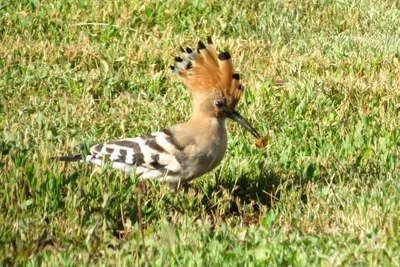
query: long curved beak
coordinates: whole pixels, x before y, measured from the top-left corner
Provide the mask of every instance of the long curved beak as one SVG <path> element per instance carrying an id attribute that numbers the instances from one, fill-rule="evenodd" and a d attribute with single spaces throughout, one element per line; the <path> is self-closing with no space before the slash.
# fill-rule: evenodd
<path id="1" fill-rule="evenodd" d="M 241 114 L 236 111 L 231 112 L 227 113 L 227 117 L 228 117 L 238 123 L 252 134 L 255 138 L 260 139 L 261 137 L 261 136 L 257 131 Z"/>

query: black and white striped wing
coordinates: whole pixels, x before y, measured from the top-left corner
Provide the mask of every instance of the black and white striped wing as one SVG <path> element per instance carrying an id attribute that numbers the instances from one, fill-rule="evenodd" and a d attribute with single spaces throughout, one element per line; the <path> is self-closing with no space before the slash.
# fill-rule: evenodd
<path id="1" fill-rule="evenodd" d="M 90 154 L 85 161 L 98 165 L 103 165 L 104 161 L 112 161 L 112 167 L 130 173 L 136 166 L 136 173 L 141 175 L 143 179 L 151 179 L 167 177 L 167 182 L 169 177 L 172 179 L 179 177 L 182 170 L 180 159 L 180 149 L 168 130 L 165 130 L 141 137 L 123 139 L 118 141 L 95 145 L 90 148 Z"/>

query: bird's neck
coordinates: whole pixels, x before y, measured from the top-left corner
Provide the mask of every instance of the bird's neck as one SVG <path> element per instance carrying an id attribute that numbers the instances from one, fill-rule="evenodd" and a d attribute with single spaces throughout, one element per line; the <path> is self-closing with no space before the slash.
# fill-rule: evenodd
<path id="1" fill-rule="evenodd" d="M 205 129 L 210 132 L 217 131 L 225 130 L 225 118 L 221 117 L 209 116 L 207 116 L 203 114 L 199 114 L 193 113 L 191 118 L 188 122 L 188 123 L 200 128 Z"/>
<path id="2" fill-rule="evenodd" d="M 227 134 L 225 124 L 225 118 L 209 117 L 203 117 L 205 116 L 199 117 L 193 116 L 188 122 L 193 132 L 194 130 L 194 135 L 197 143 L 199 147 L 210 148 L 220 147 L 222 153 L 222 149 L 224 152 L 226 148 L 227 138 Z"/>

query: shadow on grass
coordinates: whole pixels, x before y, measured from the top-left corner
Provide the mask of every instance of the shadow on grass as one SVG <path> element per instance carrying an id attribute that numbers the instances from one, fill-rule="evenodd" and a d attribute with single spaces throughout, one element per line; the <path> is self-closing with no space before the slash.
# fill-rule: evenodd
<path id="1" fill-rule="evenodd" d="M 240 217 L 248 224 L 260 223 L 260 221 L 266 212 L 276 203 L 280 201 L 283 195 L 287 196 L 289 191 L 300 190 L 300 201 L 307 202 L 304 191 L 301 190 L 310 180 L 303 177 L 294 175 L 291 173 L 278 173 L 270 171 L 263 171 L 256 177 L 246 173 L 241 175 L 234 180 L 229 180 L 225 179 L 217 182 L 215 186 L 208 188 L 206 194 L 212 198 L 229 199 L 229 208 L 227 208 L 224 217 Z M 212 213 L 218 208 L 211 206 L 206 202 L 202 203 L 208 207 L 208 211 Z M 223 191 L 229 191 L 229 196 L 224 195 Z"/>
<path id="2" fill-rule="evenodd" d="M 244 174 L 240 176 L 234 181 L 222 181 L 219 185 L 225 188 L 231 188 L 233 196 L 240 198 L 241 202 L 245 203 L 256 202 L 263 205 L 270 206 L 271 202 L 275 201 L 279 197 L 277 193 L 278 188 L 282 186 L 283 181 L 280 175 L 272 172 L 263 172 L 262 174 L 255 178 L 250 179 L 248 174 Z"/>

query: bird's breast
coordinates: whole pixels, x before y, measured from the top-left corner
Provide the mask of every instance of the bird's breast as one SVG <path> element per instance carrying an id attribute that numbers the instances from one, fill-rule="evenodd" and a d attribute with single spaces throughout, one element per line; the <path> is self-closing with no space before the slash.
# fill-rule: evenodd
<path id="1" fill-rule="evenodd" d="M 210 136 L 195 144 L 190 148 L 189 147 L 190 152 L 186 154 L 185 174 L 183 178 L 185 180 L 190 180 L 194 178 L 198 177 L 210 171 L 219 165 L 223 158 L 226 152 L 227 146 L 227 137 L 225 127 L 219 132 L 215 134 L 217 135 Z"/>

